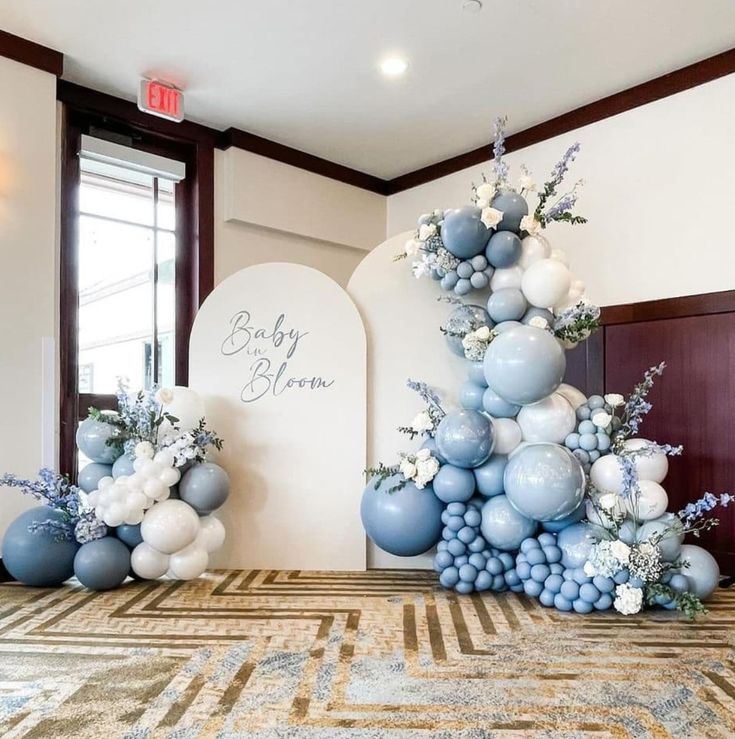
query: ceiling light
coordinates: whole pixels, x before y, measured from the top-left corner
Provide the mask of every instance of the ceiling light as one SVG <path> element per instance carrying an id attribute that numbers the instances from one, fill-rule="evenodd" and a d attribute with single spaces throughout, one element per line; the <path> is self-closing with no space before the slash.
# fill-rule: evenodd
<path id="1" fill-rule="evenodd" d="M 463 11 L 471 13 L 478 13 L 482 8 L 482 4 L 481 0 L 463 0 L 462 7 Z"/>
<path id="2" fill-rule="evenodd" d="M 396 77 L 404 74 L 408 67 L 408 63 L 406 60 L 399 57 L 389 57 L 380 62 L 380 68 L 382 73 L 387 76 Z"/>

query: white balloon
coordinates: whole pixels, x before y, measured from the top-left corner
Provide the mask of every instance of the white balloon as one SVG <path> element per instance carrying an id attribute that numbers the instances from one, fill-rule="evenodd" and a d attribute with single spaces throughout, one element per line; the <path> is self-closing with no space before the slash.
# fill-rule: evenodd
<path id="1" fill-rule="evenodd" d="M 535 262 L 523 273 L 521 287 L 523 294 L 531 305 L 542 308 L 550 308 L 554 306 L 568 293 L 571 280 L 571 276 L 567 267 L 559 261 L 552 259 L 542 259 Z"/>
<path id="2" fill-rule="evenodd" d="M 522 435 L 521 428 L 515 420 L 506 418 L 493 418 L 494 436 L 495 440 L 493 450 L 495 454 L 509 454 L 522 442 Z"/>
<path id="3" fill-rule="evenodd" d="M 114 479 L 110 476 L 105 476 L 100 479 L 97 486 L 100 491 L 108 487 L 114 483 Z"/>
<path id="4" fill-rule="evenodd" d="M 136 525 L 142 522 L 144 515 L 144 510 L 141 508 L 134 508 L 130 507 L 126 512 L 124 520 L 124 523 L 128 525 Z"/>
<path id="5" fill-rule="evenodd" d="M 155 549 L 148 544 L 144 542 L 134 548 L 131 555 L 131 565 L 134 572 L 140 577 L 144 579 L 156 579 L 162 576 L 167 572 L 169 565 L 169 555 L 163 553 Z"/>
<path id="6" fill-rule="evenodd" d="M 151 477 L 145 481 L 143 489 L 145 495 L 152 499 L 156 500 L 163 496 L 168 489 L 168 486 L 157 477 Z"/>
<path id="7" fill-rule="evenodd" d="M 158 479 L 160 479 L 168 488 L 176 484 L 180 481 L 181 475 L 180 470 L 173 467 L 169 467 L 161 472 Z"/>
<path id="8" fill-rule="evenodd" d="M 105 509 L 104 522 L 109 526 L 115 527 L 123 524 L 125 520 L 126 510 L 124 506 L 121 502 L 116 501 L 112 503 Z"/>
<path id="9" fill-rule="evenodd" d="M 154 461 L 159 463 L 167 468 L 173 467 L 174 463 L 174 454 L 168 449 L 164 449 L 157 452 L 154 457 Z"/>
<path id="10" fill-rule="evenodd" d="M 573 292 L 581 296 L 585 293 L 586 289 L 585 283 L 580 279 L 573 279 L 570 288 L 570 292 Z"/>
<path id="11" fill-rule="evenodd" d="M 201 517 L 200 522 L 201 529 L 198 540 L 204 547 L 209 554 L 219 549 L 224 543 L 226 534 L 224 526 L 220 520 L 214 516 L 210 516 Z"/>
<path id="12" fill-rule="evenodd" d="M 623 484 L 622 471 L 619 464 L 617 455 L 611 454 L 599 457 L 592 465 L 589 473 L 591 481 L 598 490 L 603 493 L 613 493 L 617 495 L 621 495 L 623 491 Z"/>
<path id="13" fill-rule="evenodd" d="M 522 407 L 516 418 L 517 423 L 520 427 L 523 440 L 529 442 L 549 442 L 562 444 L 567 435 L 576 429 L 577 421 L 575 412 L 570 403 L 560 394 L 555 392 L 546 398 L 536 403 L 528 405 Z"/>
<path id="14" fill-rule="evenodd" d="M 188 546 L 172 554 L 170 558 L 169 565 L 170 572 L 176 579 L 185 580 L 195 579 L 204 573 L 208 565 L 208 553 L 203 547 L 194 542 Z"/>
<path id="15" fill-rule="evenodd" d="M 523 270 L 527 269 L 531 264 L 540 259 L 547 258 L 551 255 L 551 249 L 549 243 L 543 235 L 528 235 L 522 241 L 522 249 L 520 258 L 518 264 Z"/>
<path id="16" fill-rule="evenodd" d="M 650 455 L 642 454 L 635 458 L 635 464 L 639 479 L 652 481 L 660 483 L 664 480 L 668 471 L 668 460 L 666 455 L 662 453 L 655 453 Z M 637 438 L 627 440 L 624 444 L 624 448 L 630 450 L 635 450 L 640 449 L 653 442 L 644 439 Z"/>
<path id="17" fill-rule="evenodd" d="M 647 521 L 659 518 L 665 513 L 668 507 L 668 495 L 661 485 L 656 482 L 648 480 L 639 480 L 638 485 L 640 491 L 638 495 L 634 494 L 628 497 L 625 501 L 626 508 L 629 514 L 638 521 Z"/>
<path id="18" fill-rule="evenodd" d="M 196 427 L 201 419 L 205 416 L 204 402 L 196 392 L 187 387 L 179 386 L 173 388 L 173 398 L 172 402 L 164 405 L 164 411 L 179 420 L 174 424 L 184 430 L 190 430 Z"/>
<path id="19" fill-rule="evenodd" d="M 570 404 L 575 411 L 579 407 L 587 402 L 587 397 L 578 389 L 566 383 L 561 383 L 557 389 L 556 392 L 564 397 Z"/>
<path id="20" fill-rule="evenodd" d="M 99 503 L 100 491 L 98 490 L 94 490 L 87 494 L 87 500 L 88 504 L 92 507 L 97 507 Z"/>
<path id="21" fill-rule="evenodd" d="M 510 288 L 517 289 L 521 288 L 523 272 L 519 266 L 516 265 L 511 267 L 496 269 L 491 278 L 490 285 L 492 292 L 502 289 Z"/>
<path id="22" fill-rule="evenodd" d="M 571 307 L 576 305 L 579 301 L 579 297 L 573 295 L 570 291 L 558 302 L 553 306 L 553 310 L 554 314 L 558 316 L 560 314 L 565 310 Z"/>
<path id="23" fill-rule="evenodd" d="M 192 507 L 183 501 L 169 499 L 155 504 L 146 512 L 141 525 L 141 534 L 144 541 L 163 553 L 172 554 L 186 547 L 194 541 L 199 531 L 199 517 Z"/>
<path id="24" fill-rule="evenodd" d="M 570 262 L 569 263 L 569 258 L 565 250 L 560 248 L 555 248 L 551 250 L 550 258 L 560 262 L 568 267 Z"/>

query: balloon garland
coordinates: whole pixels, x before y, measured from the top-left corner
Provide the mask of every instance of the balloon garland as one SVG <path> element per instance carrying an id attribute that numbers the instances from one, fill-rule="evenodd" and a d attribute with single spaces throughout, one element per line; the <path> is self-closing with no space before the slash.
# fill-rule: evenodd
<path id="1" fill-rule="evenodd" d="M 584 224 L 586 219 L 574 214 L 580 182 L 565 193 L 559 191 L 580 145 L 570 147 L 540 188 L 524 167 L 517 188 L 510 184 L 505 154 L 504 119 L 497 120 L 492 177 L 473 188 L 472 205 L 424 214 L 397 261 L 410 258 L 413 275 L 436 280 L 451 308 L 442 330 L 450 352 L 467 359 L 467 377 L 459 389 L 460 410 L 445 410 L 440 398 L 426 383 L 408 381 L 427 405 L 410 424 L 398 430 L 423 441 L 417 453 L 401 453 L 399 464 L 369 467 L 361 511 L 366 534 L 383 550 L 405 557 L 435 548 L 434 565 L 441 586 L 465 594 L 487 590 L 524 592 L 546 606 L 582 614 L 613 609 L 626 615 L 654 606 L 680 610 L 691 618 L 705 611 L 702 603 L 717 587 L 720 571 L 714 558 L 701 547 L 683 543 L 687 533 L 697 535 L 718 523 L 706 514 L 735 500 L 731 494 L 706 494 L 677 513 L 667 512 L 668 497 L 662 485 L 668 470 L 667 456 L 680 454 L 683 449 L 638 438 L 639 425 L 652 406 L 645 398 L 665 365 L 650 368 L 628 397 L 614 393 L 589 396 L 564 382 L 567 351 L 588 338 L 599 326 L 599 309 L 584 298 L 585 285 L 571 273 L 564 251 L 552 248 L 543 231 L 550 223 Z M 480 290 L 485 292 L 468 304 L 460 299 Z M 529 208 L 529 196 L 536 195 L 536 209 Z"/>

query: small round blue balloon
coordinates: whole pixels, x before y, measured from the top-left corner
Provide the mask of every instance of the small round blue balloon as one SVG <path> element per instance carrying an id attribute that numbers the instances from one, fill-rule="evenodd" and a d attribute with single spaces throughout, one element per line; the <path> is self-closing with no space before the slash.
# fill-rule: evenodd
<path id="1" fill-rule="evenodd" d="M 493 389 L 487 388 L 483 395 L 483 409 L 492 416 L 496 418 L 513 418 L 519 413 L 521 406 L 509 402 L 500 397 Z"/>
<path id="2" fill-rule="evenodd" d="M 471 470 L 445 463 L 439 470 L 432 482 L 434 493 L 444 503 L 469 501 L 475 490 L 475 478 Z"/>
<path id="3" fill-rule="evenodd" d="M 223 505 L 230 493 L 230 481 L 229 476 L 223 468 L 216 464 L 208 462 L 193 465 L 181 478 L 179 485 L 179 498 L 187 503 L 200 515 L 207 515 Z"/>
<path id="4" fill-rule="evenodd" d="M 132 525 L 125 524 L 118 526 L 113 533 L 131 549 L 133 549 L 143 541 L 140 524 Z"/>
<path id="5" fill-rule="evenodd" d="M 508 455 L 493 454 L 484 464 L 473 469 L 478 492 L 485 497 L 492 497 L 504 493 L 503 480 L 505 468 L 508 462 Z"/>
<path id="6" fill-rule="evenodd" d="M 466 381 L 460 388 L 459 396 L 460 406 L 463 408 L 473 410 L 483 410 L 483 395 L 486 388 L 470 381 Z"/>
<path id="7" fill-rule="evenodd" d="M 492 320 L 497 323 L 501 323 L 507 321 L 516 321 L 521 319 L 527 311 L 528 304 L 520 289 L 513 288 L 503 288 L 492 293 L 489 298 L 487 304 L 487 310 Z"/>
<path id="8" fill-rule="evenodd" d="M 133 460 L 130 459 L 127 454 L 124 454 L 116 460 L 112 466 L 112 477 L 116 479 L 122 476 L 132 476 L 135 472 L 133 465 Z"/>
<path id="9" fill-rule="evenodd" d="M 122 447 L 108 443 L 118 435 L 116 427 L 109 423 L 91 418 L 87 418 L 79 425 L 76 435 L 76 442 L 80 451 L 93 462 L 110 465 L 122 454 Z"/>
<path id="10" fill-rule="evenodd" d="M 447 413 L 438 425 L 435 436 L 437 447 L 442 456 L 451 464 L 459 467 L 470 468 L 476 467 L 484 463 L 489 457 L 492 451 L 494 443 L 494 432 L 491 421 L 483 414 L 473 410 L 461 410 Z"/>
<path id="11" fill-rule="evenodd" d="M 483 252 L 492 232 L 484 224 L 481 219 L 481 209 L 474 206 L 466 206 L 461 208 L 449 211 L 445 216 L 441 229 L 441 237 L 446 249 L 456 257 L 464 260 L 469 259 Z"/>
<path id="12" fill-rule="evenodd" d="M 489 544 L 498 549 L 510 551 L 517 549 L 523 540 L 531 536 L 535 533 L 537 526 L 535 522 L 519 513 L 510 503 L 505 495 L 498 495 L 488 499 L 482 508 L 482 519 L 481 530 L 484 537 Z"/>
<path id="13" fill-rule="evenodd" d="M 511 231 L 515 233 L 520 233 L 520 224 L 523 217 L 528 214 L 528 204 L 522 196 L 514 191 L 510 190 L 506 190 L 499 193 L 492 201 L 492 207 L 503 212 L 503 218 L 495 229 L 499 231 Z"/>
<path id="14" fill-rule="evenodd" d="M 490 237 L 485 251 L 485 255 L 489 263 L 496 268 L 506 268 L 516 264 L 521 255 L 522 247 L 520 238 L 514 233 L 510 231 L 498 231 Z"/>
<path id="15" fill-rule="evenodd" d="M 80 583 L 89 589 L 98 591 L 114 589 L 123 583 L 130 571 L 130 563 L 131 553 L 127 546 L 120 540 L 112 536 L 107 536 L 82 545 L 74 558 L 74 573 Z"/>
<path id="16" fill-rule="evenodd" d="M 112 475 L 113 466 L 111 465 L 93 462 L 80 469 L 78 476 L 78 485 L 84 492 L 89 493 L 97 489 L 99 482 L 103 477 L 107 477 Z"/>

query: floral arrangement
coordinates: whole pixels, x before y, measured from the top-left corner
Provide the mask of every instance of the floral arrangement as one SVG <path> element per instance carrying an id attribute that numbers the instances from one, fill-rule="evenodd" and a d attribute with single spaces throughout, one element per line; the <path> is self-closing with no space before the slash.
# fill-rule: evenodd
<path id="1" fill-rule="evenodd" d="M 420 435 L 433 437 L 440 422 L 446 414 L 441 404 L 439 396 L 425 383 L 409 379 L 406 386 L 418 393 L 426 405 L 425 410 L 420 411 L 414 418 L 409 426 L 402 426 L 398 428 L 401 433 L 405 433 L 412 439 Z"/>
<path id="2" fill-rule="evenodd" d="M 377 467 L 370 467 L 363 471 L 368 481 L 373 483 L 376 490 L 387 479 L 399 474 L 402 478 L 385 490 L 389 493 L 394 493 L 404 488 L 408 482 L 413 482 L 418 490 L 422 490 L 431 483 L 438 472 L 441 465 L 438 459 L 434 456 L 429 448 L 424 447 L 412 454 L 399 453 L 400 463 L 390 466 L 379 463 Z"/>

